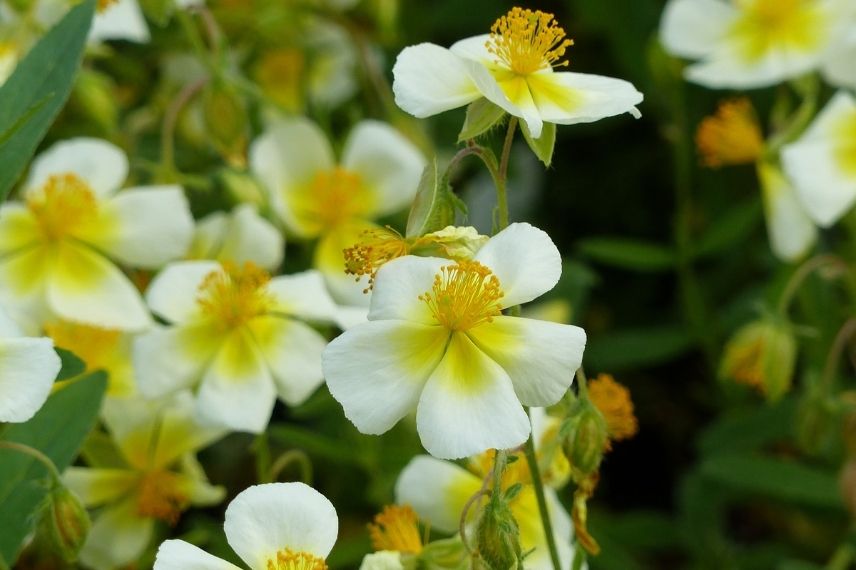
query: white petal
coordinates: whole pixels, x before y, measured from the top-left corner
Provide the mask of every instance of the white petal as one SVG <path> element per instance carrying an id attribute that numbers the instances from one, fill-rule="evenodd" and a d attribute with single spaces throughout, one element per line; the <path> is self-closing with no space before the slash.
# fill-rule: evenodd
<path id="1" fill-rule="evenodd" d="M 824 78 L 831 84 L 838 87 L 847 87 L 851 89 L 856 89 L 856 65 L 853 63 L 856 58 L 856 33 L 853 33 L 847 42 L 831 54 L 825 62 L 822 71 Z"/>
<path id="2" fill-rule="evenodd" d="M 480 489 L 482 482 L 478 477 L 454 463 L 428 456 L 423 455 L 414 457 L 402 471 L 395 486 L 395 500 L 397 504 L 406 504 L 412 506 L 420 519 L 442 532 L 453 533 L 458 531 L 463 510 L 468 500 Z M 474 504 L 472 513 L 479 511 Z"/>
<path id="3" fill-rule="evenodd" d="M 197 300 L 200 286 L 207 275 L 213 272 L 222 270 L 222 266 L 218 263 L 213 261 L 186 261 L 171 264 L 155 277 L 146 292 L 146 301 L 154 313 L 170 322 L 177 323 L 186 322 L 199 312 Z"/>
<path id="4" fill-rule="evenodd" d="M 623 80 L 596 75 L 566 72 L 532 74 L 527 79 L 532 96 L 542 119 L 547 123 L 568 124 L 586 123 L 625 113 L 638 114 L 634 106 L 642 102 L 643 96 L 632 84 Z"/>
<path id="5" fill-rule="evenodd" d="M 471 329 L 468 334 L 478 347 L 505 370 L 511 379 L 516 393 L 522 403 L 527 406 L 548 406 L 557 402 L 567 391 L 581 362 L 586 341 L 585 330 L 575 326 L 517 317 L 498 316 L 491 322 Z"/>
<path id="6" fill-rule="evenodd" d="M 498 278 L 504 295 L 500 300 L 503 307 L 513 306 L 533 300 L 554 287 L 561 276 L 561 255 L 547 233 L 526 223 L 514 223 L 495 235 L 479 250 L 474 259 L 488 267 Z"/>
<path id="7" fill-rule="evenodd" d="M 135 338 L 132 345 L 132 357 L 139 390 L 146 398 L 156 398 L 186 388 L 194 386 L 199 382 L 205 366 L 219 347 L 219 340 L 210 327 L 203 324 L 171 327 L 156 326 Z"/>
<path id="8" fill-rule="evenodd" d="M 410 205 L 415 195 L 421 175 L 426 163 L 424 156 L 411 142 L 390 126 L 380 121 L 366 120 L 359 122 L 347 139 L 343 153 L 342 164 L 344 168 L 359 175 L 361 180 L 371 191 L 376 198 L 376 205 L 373 209 L 373 216 L 382 216 L 396 212 Z"/>
<path id="9" fill-rule="evenodd" d="M 25 336 L 25 335 L 20 326 L 11 316 L 8 312 L 0 308 L 0 338 L 11 338 Z"/>
<path id="10" fill-rule="evenodd" d="M 329 390 L 335 399 L 342 404 L 346 416 L 362 433 L 377 434 L 386 432 L 405 415 L 415 409 L 425 383 L 440 361 L 448 334 L 444 329 L 403 321 L 372 321 L 353 327 L 329 343 L 322 356 L 322 366 Z"/>
<path id="11" fill-rule="evenodd" d="M 330 231 L 320 239 L 316 245 L 313 262 L 313 266 L 322 273 L 327 287 L 334 300 L 341 303 L 353 305 L 367 306 L 369 302 L 369 295 L 364 292 L 366 286 L 366 279 L 356 280 L 355 276 L 345 273 L 345 266 L 344 249 L 354 246 L 362 239 L 362 232 L 368 229 L 376 227 L 372 224 L 355 221 L 351 223 L 340 225 Z"/>
<path id="12" fill-rule="evenodd" d="M 303 483 L 273 483 L 252 486 L 237 495 L 226 510 L 224 528 L 228 542 L 235 552 L 253 569 L 265 569 L 267 560 L 275 558 L 277 552 L 287 548 L 295 552 L 306 552 L 320 558 L 326 558 L 335 543 L 338 533 L 338 518 L 334 507 L 326 497 Z"/>
<path id="13" fill-rule="evenodd" d="M 38 244 L 43 238 L 37 221 L 26 206 L 19 203 L 8 202 L 0 205 L 0 256 Z"/>
<path id="14" fill-rule="evenodd" d="M 76 138 L 54 144 L 46 151 L 37 156 L 32 165 L 30 174 L 24 187 L 31 191 L 43 186 L 50 176 L 72 173 L 84 180 L 98 197 L 105 197 L 119 189 L 127 177 L 129 168 L 127 157 L 121 149 L 110 143 L 99 139 L 89 138 Z"/>
<path id="15" fill-rule="evenodd" d="M 136 331 L 146 328 L 152 323 L 151 318 L 138 290 L 120 270 L 104 257 L 85 246 L 62 242 L 58 244 L 47 285 L 47 298 L 51 309 L 63 319 L 113 329 Z"/>
<path id="16" fill-rule="evenodd" d="M 490 53 L 487 48 L 487 44 L 491 34 L 484 34 L 459 40 L 448 49 L 457 56 L 473 61 L 478 62 L 487 67 L 498 66 L 496 55 Z"/>
<path id="17" fill-rule="evenodd" d="M 685 69 L 685 76 L 687 80 L 709 88 L 718 89 L 751 89 L 767 87 L 798 76 L 810 71 L 818 65 L 821 52 L 785 52 L 781 50 L 772 50 L 760 58 L 747 61 L 739 46 L 727 44 L 719 48 L 706 59 Z"/>
<path id="18" fill-rule="evenodd" d="M 323 376 L 321 368 L 321 355 L 327 343 L 322 335 L 310 327 L 295 320 L 273 316 L 255 318 L 249 324 L 256 342 L 259 346 L 270 369 L 280 398 L 291 406 L 301 405 L 323 382 Z"/>
<path id="19" fill-rule="evenodd" d="M 665 6 L 660 25 L 660 39 L 667 52 L 680 57 L 699 58 L 708 54 L 721 42 L 738 13 L 733 6 L 720 0 L 672 0 Z"/>
<path id="20" fill-rule="evenodd" d="M 454 264 L 451 260 L 429 257 L 405 256 L 385 263 L 378 272 L 373 289 L 368 317 L 370 321 L 389 319 L 395 319 L 418 322 L 430 325 L 436 324 L 436 320 L 425 302 L 418 297 L 431 291 L 435 276 L 440 274 L 442 267 Z"/>
<path id="21" fill-rule="evenodd" d="M 360 324 L 367 322 L 368 308 L 360 306 L 341 305 L 337 305 L 335 322 L 343 331 L 348 330 Z"/>
<path id="22" fill-rule="evenodd" d="M 231 219 L 226 213 L 217 211 L 212 213 L 197 221 L 191 244 L 186 255 L 188 259 L 197 260 L 204 259 L 217 260 L 227 234 Z"/>
<path id="23" fill-rule="evenodd" d="M 96 13 L 89 35 L 89 40 L 96 42 L 107 40 L 126 40 L 141 43 L 147 43 L 151 38 L 141 10 L 137 0 L 119 0 L 114 4 L 110 5 L 102 12 Z"/>
<path id="24" fill-rule="evenodd" d="M 154 519 L 141 517 L 136 513 L 137 507 L 134 497 L 114 506 L 108 506 L 95 517 L 91 528 L 80 554 L 80 560 L 87 566 L 93 568 L 114 568 L 126 565 L 139 558 L 151 539 L 154 525 Z"/>
<path id="25" fill-rule="evenodd" d="M 543 123 L 537 108 L 529 90 L 526 78 L 506 69 L 489 69 L 482 64 L 467 59 L 465 64 L 474 82 L 483 96 L 512 115 L 521 118 L 526 124 L 534 138 L 540 138 Z"/>
<path id="26" fill-rule="evenodd" d="M 181 391 L 168 400 L 154 421 L 151 415 L 145 420 L 153 426 L 153 442 L 148 450 L 151 463 L 154 467 L 167 467 L 182 458 L 182 467 L 193 466 L 192 460 L 189 464 L 183 459 L 190 458 L 198 451 L 206 447 L 226 434 L 226 430 L 206 425 L 200 425 L 195 416 L 194 401 L 190 391 Z M 196 479 L 204 478 L 204 471 L 201 476 Z"/>
<path id="27" fill-rule="evenodd" d="M 56 318 L 46 300 L 46 286 L 50 269 L 51 251 L 49 247 L 41 246 L 24 250 L 7 256 L 0 260 L 0 296 L 5 312 L 31 334 L 39 334 L 46 322 Z"/>
<path id="28" fill-rule="evenodd" d="M 181 540 L 165 540 L 159 548 L 154 564 L 153 570 L 241 570 L 236 566 L 212 555 L 197 547 Z"/>
<path id="29" fill-rule="evenodd" d="M 480 93 L 461 59 L 446 49 L 434 44 L 424 43 L 405 48 L 398 56 L 393 68 L 394 83 L 393 88 L 396 104 L 408 113 L 420 118 L 431 116 L 452 109 L 463 106 L 481 97 Z"/>
<path id="30" fill-rule="evenodd" d="M 258 348 L 245 331 L 239 329 L 233 332 L 231 337 L 224 343 L 211 365 L 205 373 L 197 394 L 197 410 L 200 418 L 210 424 L 253 433 L 261 433 L 268 425 L 276 398 L 274 383 L 265 361 Z"/>
<path id="31" fill-rule="evenodd" d="M 26 422 L 42 407 L 48 396 L 61 366 L 60 359 L 54 351 L 52 341 L 47 338 L 9 338 L 0 340 L 0 422 Z"/>
<path id="32" fill-rule="evenodd" d="M 131 490 L 139 482 L 139 474 L 127 469 L 82 468 L 73 466 L 67 468 L 62 475 L 63 483 L 77 495 L 86 507 L 96 507 L 114 501 Z"/>
<path id="33" fill-rule="evenodd" d="M 328 322 L 334 321 L 336 316 L 336 308 L 335 304 L 328 294 L 324 281 L 320 273 L 316 271 L 310 270 L 294 274 L 275 277 L 267 284 L 267 291 L 274 296 L 276 304 L 276 312 L 297 316 L 311 321 Z"/>
<path id="34" fill-rule="evenodd" d="M 243 204 L 235 209 L 231 214 L 228 227 L 217 258 L 221 261 L 230 261 L 240 264 L 251 262 L 270 271 L 276 268 L 282 263 L 285 245 L 285 241 L 278 229 L 258 214 L 253 206 L 248 204 Z"/>
<path id="35" fill-rule="evenodd" d="M 457 459 L 480 453 L 488 449 L 505 449 L 515 447 L 525 442 L 530 432 L 530 422 L 514 391 L 511 381 L 505 371 L 474 345 L 464 334 L 454 333 L 451 337 L 444 357 L 426 383 L 419 401 L 417 412 L 417 428 L 424 447 L 433 456 L 446 459 Z"/>
<path id="36" fill-rule="evenodd" d="M 121 262 L 132 266 L 153 269 L 184 255 L 189 246 L 193 231 L 193 220 L 183 190 L 178 186 L 151 186 L 124 190 L 100 206 L 99 219 L 108 229 L 103 231 L 96 227 L 90 235 L 81 235 L 81 239 L 104 251 Z"/>
<path id="37" fill-rule="evenodd" d="M 379 551 L 365 555 L 358 570 L 405 570 L 404 566 L 401 559 L 401 553 L 397 551 Z"/>
<path id="38" fill-rule="evenodd" d="M 761 164 L 759 169 L 764 209 L 771 248 L 776 256 L 785 261 L 795 261 L 803 257 L 816 241 L 817 231 L 814 224 L 799 201 L 795 190 L 777 167 Z"/>

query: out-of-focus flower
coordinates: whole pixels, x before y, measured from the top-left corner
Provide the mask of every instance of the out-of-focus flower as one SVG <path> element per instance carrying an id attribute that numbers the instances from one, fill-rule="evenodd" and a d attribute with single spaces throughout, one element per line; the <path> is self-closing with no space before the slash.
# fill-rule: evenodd
<path id="1" fill-rule="evenodd" d="M 852 31 L 840 48 L 832 52 L 826 60 L 822 69 L 823 77 L 831 84 L 838 87 L 848 88 L 856 90 L 856 67 L 853 63 L 856 58 L 856 31 Z"/>
<path id="2" fill-rule="evenodd" d="M 548 235 L 530 224 L 513 224 L 489 240 L 472 259 L 453 263 L 443 258 L 408 256 L 389 261 L 378 271 L 367 322 L 352 328 L 330 343 L 324 353 L 323 368 L 331 394 L 342 404 L 346 415 L 362 433 L 382 434 L 415 408 L 417 412 L 417 426 L 423 445 L 433 456 L 458 459 L 492 448 L 509 448 L 522 444 L 530 434 L 530 422 L 522 406 L 553 405 L 567 390 L 580 363 L 585 343 L 585 331 L 575 326 L 501 315 L 501 309 L 531 301 L 555 286 L 561 273 L 561 256 Z M 381 398 L 386 405 L 376 406 Z"/>
<path id="3" fill-rule="evenodd" d="M 195 232 L 187 255 L 188 259 L 205 259 L 233 263 L 239 265 L 249 262 L 269 271 L 276 269 L 282 262 L 285 244 L 282 235 L 272 224 L 260 216 L 252 206 L 244 204 L 237 207 L 229 214 L 218 212 L 208 215 L 197 223 Z"/>
<path id="4" fill-rule="evenodd" d="M 792 382 L 797 353 L 796 339 L 788 324 L 773 317 L 765 317 L 742 326 L 731 338 L 726 345 L 720 368 L 720 376 L 757 388 L 768 400 L 775 401 L 781 398 L 790 388 Z"/>
<path id="5" fill-rule="evenodd" d="M 781 170 L 779 165 L 766 161 L 762 161 L 757 164 L 758 177 L 761 185 L 763 205 L 770 245 L 773 252 L 779 259 L 790 262 L 798 260 L 806 255 L 817 239 L 817 229 L 800 200 L 794 187 Z"/>
<path id="6" fill-rule="evenodd" d="M 669 0 L 661 21 L 660 36 L 666 50 L 676 56 L 700 60 L 685 70 L 687 80 L 712 88 L 760 88 L 799 76 L 819 67 L 828 53 L 842 41 L 856 7 L 847 0 L 738 0 L 731 2 L 720 0 Z"/>
<path id="7" fill-rule="evenodd" d="M 357 125 L 346 140 L 341 162 L 337 164 L 331 147 L 323 132 L 313 123 L 304 119 L 294 119 L 278 123 L 253 143 L 250 153 L 252 169 L 269 190 L 273 208 L 288 230 L 303 238 L 319 238 L 315 253 L 315 265 L 323 274 L 337 301 L 353 305 L 364 305 L 368 302 L 359 285 L 345 273 L 343 250 L 358 242 L 363 231 L 375 227 L 371 220 L 402 210 L 413 200 L 425 161 L 417 149 L 393 128 L 376 121 L 363 121 Z"/>
<path id="8" fill-rule="evenodd" d="M 764 146 L 764 141 L 760 126 L 750 101 L 745 97 L 722 102 L 714 115 L 706 117 L 700 124 L 696 134 L 696 143 L 703 162 L 706 166 L 716 168 L 723 166 L 754 163 L 760 156 Z"/>
<path id="9" fill-rule="evenodd" d="M 816 224 L 824 228 L 832 225 L 850 210 L 856 200 L 856 98 L 844 91 L 840 91 L 830 101 L 799 140 L 782 148 L 782 163 L 785 171 L 793 181 L 797 195 L 808 214 Z"/>
<path id="10" fill-rule="evenodd" d="M 24 187 L 23 202 L 9 202 L 0 208 L 0 298 L 16 318 L 37 328 L 45 322 L 60 319 L 120 330 L 140 330 L 151 324 L 151 318 L 136 288 L 113 262 L 149 269 L 158 267 L 184 254 L 192 236 L 193 222 L 182 189 L 177 186 L 140 187 L 118 191 L 128 174 L 128 160 L 120 149 L 104 141 L 82 138 L 59 143 L 36 158 Z"/>
<path id="11" fill-rule="evenodd" d="M 242 266 L 204 261 L 188 261 L 172 264 L 156 277 L 147 292 L 147 300 L 153 311 L 168 322 L 169 326 L 155 328 L 136 338 L 133 347 L 133 355 L 140 391 L 151 398 L 184 388 L 197 387 L 197 411 L 205 420 L 233 429 L 258 433 L 264 430 L 268 424 L 277 395 L 291 406 L 301 404 L 323 381 L 320 358 L 326 342 L 322 335 L 296 318 L 328 322 L 333 320 L 335 308 L 318 273 L 311 271 L 271 279 L 265 271 L 248 261 Z"/>
<path id="12" fill-rule="evenodd" d="M 88 508 L 98 508 L 88 537 L 79 557 L 85 565 L 95 568 L 113 568 L 126 565 L 138 558 L 152 538 L 156 520 L 175 525 L 183 511 L 192 506 L 206 506 L 216 504 L 223 499 L 226 490 L 209 484 L 201 467 L 193 456 L 195 452 L 223 436 L 226 431 L 200 425 L 193 420 L 193 398 L 187 393 L 181 393 L 169 400 L 150 401 L 126 399 L 109 401 L 105 406 L 103 418 L 120 454 L 121 463 L 108 466 L 68 468 L 63 477 L 65 482 L 82 500 Z"/>
<path id="13" fill-rule="evenodd" d="M 416 512 L 408 505 L 388 505 L 374 518 L 374 522 L 368 525 L 372 546 L 377 551 L 394 551 L 407 554 L 417 554 L 423 550 L 422 538 L 418 526 Z"/>
<path id="14" fill-rule="evenodd" d="M 272 483 L 252 486 L 238 494 L 226 509 L 224 527 L 227 540 L 231 547 L 251 570 L 327 570 L 325 559 L 336 541 L 338 531 L 338 518 L 334 507 L 323 495 L 302 483 Z M 182 540 L 166 540 L 159 548 L 154 566 L 154 570 L 185 570 L 189 568 L 235 570 L 239 568 Z"/>
<path id="15" fill-rule="evenodd" d="M 0 311 L 0 422 L 18 423 L 27 421 L 41 408 L 49 395 L 55 379 L 61 368 L 61 362 L 53 347 L 51 338 L 26 338 L 20 329 L 4 312 Z"/>
<path id="16" fill-rule="evenodd" d="M 460 40 L 448 49 L 429 43 L 408 47 L 400 53 L 393 68 L 396 104 L 409 113 L 422 119 L 485 98 L 511 115 L 522 118 L 534 139 L 540 138 L 544 123 L 567 124 L 585 123 L 624 113 L 640 114 L 635 107 L 644 98 L 629 82 L 597 75 L 554 71 L 569 64 L 563 60 L 567 48 L 573 44 L 551 14 L 514 7 L 492 25 L 491 33 Z"/>

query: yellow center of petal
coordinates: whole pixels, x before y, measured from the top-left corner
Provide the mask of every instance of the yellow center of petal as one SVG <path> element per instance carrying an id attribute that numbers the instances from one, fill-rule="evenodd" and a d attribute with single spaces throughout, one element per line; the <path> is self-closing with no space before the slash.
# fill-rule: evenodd
<path id="1" fill-rule="evenodd" d="M 329 229 L 340 225 L 344 222 L 361 217 L 370 207 L 366 190 L 360 175 L 340 167 L 331 170 L 317 173 L 307 190 L 305 197 L 295 205 L 298 212 L 305 219 L 314 220 L 323 227 Z"/>
<path id="2" fill-rule="evenodd" d="M 434 279 L 432 290 L 420 295 L 419 299 L 425 302 L 438 322 L 452 331 L 465 331 L 484 323 L 492 321 L 493 317 L 501 315 L 501 308 L 498 302 L 503 295 L 498 278 L 486 267 L 478 262 L 464 260 L 452 265 L 444 266 Z"/>
<path id="3" fill-rule="evenodd" d="M 88 370 L 103 368 L 107 363 L 113 352 L 116 348 L 121 337 L 121 331 L 80 324 L 61 321 L 45 324 L 45 333 L 52 338 L 56 346 L 71 351 L 85 362 Z"/>
<path id="4" fill-rule="evenodd" d="M 737 0 L 738 7 L 742 9 L 743 16 L 735 22 L 732 33 L 742 49 L 744 56 L 751 61 L 763 57 L 772 49 L 790 48 L 806 51 L 816 48 L 824 36 L 823 23 L 823 15 L 817 0 Z"/>
<path id="5" fill-rule="evenodd" d="M 836 133 L 837 139 L 835 146 L 836 150 L 836 159 L 844 173 L 849 176 L 856 177 L 856 112 L 851 112 L 847 117 L 842 119 L 837 127 Z"/>
<path id="6" fill-rule="evenodd" d="M 739 98 L 722 102 L 719 106 L 715 115 L 706 117 L 700 124 L 696 134 L 696 143 L 704 164 L 715 169 L 721 166 L 753 163 L 760 157 L 764 143 L 760 127 L 749 99 Z"/>
<path id="7" fill-rule="evenodd" d="M 289 549 L 284 549 L 277 552 L 275 559 L 270 559 L 267 561 L 266 570 L 327 570 L 328 566 L 324 560 L 306 552 L 295 552 Z"/>
<path id="8" fill-rule="evenodd" d="M 213 271 L 206 276 L 200 286 L 197 301 L 203 312 L 217 323 L 226 331 L 239 327 L 254 317 L 270 312 L 274 304 L 273 298 L 266 288 L 271 276 L 252 262 L 245 262 L 242 267 L 225 261 L 221 268 Z"/>
<path id="9" fill-rule="evenodd" d="M 374 280 L 378 270 L 383 264 L 391 260 L 408 254 L 410 246 L 407 240 L 391 227 L 366 230 L 362 232 L 360 242 L 344 250 L 345 266 L 345 274 L 354 275 L 358 282 L 364 276 L 368 276 L 368 287 L 363 291 L 366 293 L 373 288 Z"/>
<path id="10" fill-rule="evenodd" d="M 557 63 L 565 54 L 567 47 L 573 45 L 573 40 L 566 38 L 565 32 L 555 21 L 553 14 L 514 7 L 506 15 L 502 16 L 492 25 L 490 36 L 486 43 L 487 50 L 497 58 L 497 63 L 506 66 L 519 75 L 527 75 L 545 68 L 567 66 L 568 61 Z"/>
<path id="11" fill-rule="evenodd" d="M 504 490 L 518 483 L 526 485 L 532 482 L 531 474 L 528 465 L 522 452 L 509 452 L 509 458 L 514 457 L 516 460 L 508 462 L 501 478 L 501 488 Z M 471 458 L 469 466 L 470 470 L 483 479 L 487 475 L 492 472 L 495 461 L 496 453 L 496 449 L 491 449 Z"/>
<path id="12" fill-rule="evenodd" d="M 375 551 L 389 550 L 412 554 L 417 554 L 422 551 L 423 545 L 417 522 L 416 514 L 409 505 L 388 505 L 374 519 L 374 523 L 368 525 L 372 545 Z"/>
<path id="13" fill-rule="evenodd" d="M 97 215 L 97 202 L 94 194 L 86 182 L 72 172 L 58 175 L 52 175 L 42 187 L 30 193 L 27 197 L 27 206 L 36 219 L 47 241 L 57 241 L 72 233 L 82 225 L 92 220 Z"/>
<path id="14" fill-rule="evenodd" d="M 162 470 L 148 471 L 143 475 L 139 483 L 139 493 L 137 503 L 137 511 L 140 516 L 160 519 L 172 525 L 176 524 L 180 515 L 189 505 L 189 499 L 186 494 L 181 488 L 179 476 L 175 473 Z"/>

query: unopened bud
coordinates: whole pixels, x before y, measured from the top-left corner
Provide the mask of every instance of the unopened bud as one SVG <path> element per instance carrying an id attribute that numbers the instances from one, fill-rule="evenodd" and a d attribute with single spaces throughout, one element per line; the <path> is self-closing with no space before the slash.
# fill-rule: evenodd
<path id="1" fill-rule="evenodd" d="M 431 570 L 445 570 L 443 569 L 456 570 L 462 568 L 469 556 L 461 540 L 460 535 L 457 535 L 451 538 L 439 540 L 434 540 L 427 544 L 414 562 L 418 560 L 417 568 Z M 408 564 L 408 559 L 404 557 L 403 562 L 405 566 Z"/>
<path id="2" fill-rule="evenodd" d="M 67 488 L 61 485 L 57 485 L 50 491 L 39 525 L 39 532 L 53 551 L 64 561 L 68 563 L 74 562 L 87 537 L 90 527 L 90 518 L 79 498 Z"/>
<path id="3" fill-rule="evenodd" d="M 520 532 L 518 524 L 506 502 L 503 498 L 497 496 L 492 498 L 486 507 L 478 524 L 477 537 L 477 549 L 482 567 L 486 569 L 497 570 L 515 570 L 523 567 L 522 562 L 523 553 L 520 544 Z"/>
<path id="4" fill-rule="evenodd" d="M 204 121 L 209 138 L 219 153 L 230 163 L 237 166 L 242 166 L 245 162 L 245 154 L 248 138 L 247 131 L 249 122 L 244 103 L 235 90 L 222 82 L 216 82 L 208 85 L 203 93 L 202 104 Z"/>
<path id="5" fill-rule="evenodd" d="M 560 428 L 560 435 L 564 452 L 571 465 L 572 473 L 575 480 L 586 477 L 598 471 L 604 452 L 608 446 L 609 440 L 607 423 L 603 415 L 593 403 L 586 398 L 580 398 L 575 402 L 569 415 Z"/>
<path id="6" fill-rule="evenodd" d="M 109 77 L 99 72 L 89 69 L 82 69 L 78 76 L 74 88 L 73 102 L 85 116 L 91 119 L 106 131 L 114 131 L 118 124 L 119 109 L 116 104 L 115 85 Z"/>
<path id="7" fill-rule="evenodd" d="M 790 388 L 795 366 L 797 347 L 793 333 L 786 322 L 772 317 L 766 317 L 743 326 L 731 339 L 726 346 L 720 369 L 720 375 L 754 387 L 758 390 L 770 401 L 777 402 Z"/>

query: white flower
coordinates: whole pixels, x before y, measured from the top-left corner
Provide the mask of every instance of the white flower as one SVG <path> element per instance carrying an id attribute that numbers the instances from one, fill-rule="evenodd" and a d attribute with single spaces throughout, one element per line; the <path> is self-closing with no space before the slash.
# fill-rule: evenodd
<path id="1" fill-rule="evenodd" d="M 53 347 L 53 342 L 48 338 L 33 338 L 25 337 L 18 327 L 4 312 L 0 311 L 0 423 L 6 422 L 17 423 L 28 421 L 42 406 L 49 395 L 55 379 L 61 368 L 61 362 Z"/>
<path id="2" fill-rule="evenodd" d="M 271 483 L 252 486 L 237 495 L 227 508 L 225 515 L 224 529 L 228 543 L 251 570 L 300 569 L 313 570 L 326 567 L 324 560 L 334 545 L 338 532 L 338 518 L 334 507 L 323 495 L 302 483 Z M 207 553 L 195 546 L 180 540 L 166 540 L 159 548 L 153 570 L 182 570 L 197 569 L 240 570 L 235 566 Z"/>
<path id="3" fill-rule="evenodd" d="M 821 227 L 829 227 L 850 210 L 856 200 L 856 99 L 849 93 L 842 91 L 837 93 L 816 118 L 799 140 L 783 148 L 781 156 L 784 169 L 793 182 L 799 199 L 812 220 Z"/>
<path id="4" fill-rule="evenodd" d="M 555 286 L 561 273 L 561 256 L 547 234 L 527 224 L 513 224 L 489 240 L 472 259 L 458 262 L 434 257 L 405 256 L 386 263 L 378 270 L 367 323 L 355 326 L 330 343 L 323 355 L 323 369 L 331 394 L 342 404 L 346 415 L 362 433 L 383 434 L 413 409 L 417 409 L 417 427 L 424 446 L 433 456 L 459 459 L 491 448 L 510 448 L 524 443 L 530 432 L 530 422 L 522 406 L 545 406 L 557 402 L 567 390 L 580 363 L 585 342 L 585 331 L 574 326 L 501 315 L 501 309 L 531 301 Z"/>
<path id="5" fill-rule="evenodd" d="M 791 262 L 801 259 L 815 243 L 817 236 L 817 229 L 799 199 L 796 191 L 778 166 L 765 162 L 758 162 L 758 171 L 769 240 L 772 251 L 781 260 Z"/>
<path id="6" fill-rule="evenodd" d="M 460 40 L 449 49 L 428 43 L 408 47 L 400 53 L 393 68 L 396 103 L 410 114 L 422 118 L 462 106 L 484 97 L 510 114 L 523 120 L 534 138 L 540 138 L 544 123 L 569 124 L 585 123 L 624 113 L 639 114 L 635 107 L 644 98 L 629 82 L 602 76 L 553 70 L 566 64 L 561 61 L 571 41 L 565 39 L 565 31 L 554 22 L 552 14 L 515 8 L 494 23 L 492 33 Z"/>
<path id="7" fill-rule="evenodd" d="M 358 242 L 362 231 L 376 227 L 371 220 L 400 211 L 409 205 L 415 195 L 425 160 L 416 148 L 400 134 L 386 124 L 375 121 L 364 121 L 358 124 L 346 139 L 340 163 L 336 162 L 331 145 L 321 130 L 313 123 L 304 119 L 294 119 L 278 123 L 255 141 L 250 150 L 251 168 L 268 190 L 274 210 L 289 231 L 303 238 L 319 238 L 315 253 L 315 267 L 321 270 L 337 301 L 351 305 L 368 304 L 362 288 L 352 277 L 345 274 L 343 250 Z"/>
<path id="8" fill-rule="evenodd" d="M 94 19 L 90 30 L 89 37 L 89 42 L 101 42 L 109 40 L 125 40 L 140 43 L 147 43 L 150 39 L 150 34 L 141 9 L 137 0 L 99 0 L 99 4 L 104 6 L 99 10 Z"/>
<path id="9" fill-rule="evenodd" d="M 332 322 L 335 310 L 320 275 L 313 271 L 272 278 L 249 261 L 242 266 L 205 261 L 187 261 L 172 264 L 156 277 L 147 292 L 146 298 L 153 311 L 169 323 L 167 327 L 157 327 L 134 339 L 133 359 L 141 394 L 154 397 L 187 387 L 197 387 L 197 411 L 207 421 L 233 429 L 258 433 L 267 427 L 277 395 L 291 406 L 301 404 L 323 382 L 320 359 L 326 341 L 321 334 L 293 317 Z"/>
<path id="10" fill-rule="evenodd" d="M 10 202 L 0 207 L 0 298 L 17 319 L 38 327 L 48 320 L 61 319 L 114 329 L 139 330 L 149 326 L 151 319 L 137 289 L 113 262 L 146 269 L 156 268 L 184 254 L 192 234 L 193 224 L 186 199 L 178 186 L 139 187 L 118 191 L 128 175 L 128 162 L 123 152 L 112 144 L 96 139 L 80 138 L 58 143 L 35 159 L 24 187 L 24 203 Z"/>
<path id="11" fill-rule="evenodd" d="M 661 20 L 660 36 L 666 50 L 675 55 L 700 61 L 689 66 L 685 73 L 688 80 L 712 88 L 760 88 L 793 78 L 818 68 L 829 52 L 840 42 L 856 6 L 848 0 L 691 0 L 669 0 Z"/>
<path id="12" fill-rule="evenodd" d="M 251 262 L 268 271 L 274 270 L 281 264 L 285 246 L 283 237 L 273 225 L 258 214 L 253 206 L 246 203 L 237 207 L 230 213 L 216 212 L 209 215 L 198 222 L 187 256 L 190 259 L 207 259 L 240 264 Z"/>

